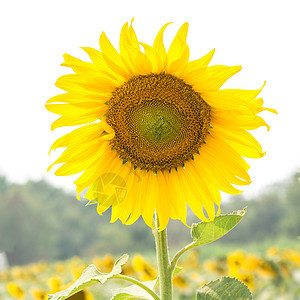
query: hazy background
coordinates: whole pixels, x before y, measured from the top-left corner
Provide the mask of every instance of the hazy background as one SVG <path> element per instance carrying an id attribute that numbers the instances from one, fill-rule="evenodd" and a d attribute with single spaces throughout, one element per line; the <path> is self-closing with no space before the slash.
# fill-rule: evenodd
<path id="1" fill-rule="evenodd" d="M 46 172 L 47 166 L 58 157 L 59 152 L 54 152 L 49 159 L 48 152 L 51 144 L 67 130 L 60 128 L 51 133 L 50 126 L 57 116 L 46 111 L 44 104 L 47 99 L 62 92 L 54 86 L 57 77 L 70 72 L 67 68 L 59 66 L 63 61 L 63 54 L 68 53 L 82 59 L 89 59 L 79 47 L 87 46 L 99 49 L 98 40 L 101 32 L 105 31 L 113 44 L 117 46 L 120 30 L 123 24 L 135 16 L 134 27 L 140 41 L 151 44 L 160 27 L 170 21 L 175 22 L 166 29 L 165 40 L 168 45 L 181 25 L 187 21 L 190 25 L 188 40 L 191 52 L 191 60 L 198 58 L 216 47 L 216 53 L 211 64 L 242 65 L 244 69 L 225 84 L 224 88 L 236 88 L 255 89 L 267 82 L 262 94 L 266 106 L 274 108 L 280 112 L 278 116 L 266 112 L 262 115 L 272 127 L 268 134 L 265 128 L 256 131 L 255 135 L 267 152 L 266 156 L 259 160 L 251 160 L 250 174 L 253 182 L 243 194 L 246 199 L 261 197 L 261 192 L 267 185 L 285 180 L 300 168 L 299 141 L 298 135 L 300 103 L 299 88 L 300 49 L 299 36 L 300 21 L 299 14 L 299 1 L 278 1 L 274 0 L 230 1 L 173 1 L 81 1 L 71 0 L 28 1 L 4 1 L 0 5 L 1 47 L 1 91 L 0 114 L 1 145 L 0 150 L 0 174 L 4 175 L 2 196 L 11 188 L 19 190 L 8 203 L 21 203 L 23 188 L 30 190 L 26 184 L 28 180 L 38 181 L 42 179 L 71 193 L 72 202 L 66 211 L 84 204 L 76 203 L 74 181 L 77 176 L 59 177 Z M 54 192 L 50 186 L 48 195 L 43 181 L 41 186 L 35 187 L 42 192 L 27 195 L 26 205 L 20 207 L 20 217 L 29 203 L 36 203 L 33 215 L 28 212 L 28 224 L 39 215 L 37 208 L 41 210 L 41 222 L 48 217 L 50 222 L 67 223 L 64 214 L 59 221 L 54 221 L 55 217 L 53 209 L 66 196 L 61 196 L 62 191 Z M 46 213 L 43 209 L 42 194 L 52 208 Z M 60 232 L 64 227 L 49 227 L 44 230 Z M 66 255 L 56 253 L 51 257 L 62 258 Z M 0 208 L 13 211 L 12 205 Z M 75 229 L 76 219 L 70 217 Z M 78 251 L 85 241 L 80 240 Z M 299 206 L 294 205 L 294 210 L 299 212 Z M 34 202 L 28 200 L 34 194 Z M 93 226 L 99 228 L 95 220 Z M 25 258 L 20 262 L 26 262 L 29 258 Z M 83 214 L 78 212 L 78 219 Z M 96 211 L 80 207 L 88 211 Z M 103 220 L 97 216 L 96 220 Z"/>

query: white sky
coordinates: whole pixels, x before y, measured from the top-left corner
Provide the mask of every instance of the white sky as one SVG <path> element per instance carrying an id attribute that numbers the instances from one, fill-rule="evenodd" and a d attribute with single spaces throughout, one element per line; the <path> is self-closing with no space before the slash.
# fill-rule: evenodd
<path id="1" fill-rule="evenodd" d="M 300 21 L 299 15 L 300 1 L 253 0 L 249 1 L 235 0 L 184 1 L 172 0 L 130 1 L 54 0 L 48 1 L 40 0 L 14 1 L 2 1 L 0 5 L 1 55 L 1 75 L 0 128 L 1 136 L 0 159 L 0 172 L 8 177 L 10 181 L 21 182 L 43 178 L 58 186 L 76 192 L 72 182 L 76 177 L 57 177 L 52 173 L 46 174 L 47 166 L 58 156 L 58 152 L 48 156 L 48 150 L 53 141 L 66 131 L 59 129 L 51 133 L 50 126 L 56 117 L 44 108 L 45 100 L 61 92 L 54 85 L 58 77 L 69 72 L 67 68 L 60 66 L 65 52 L 83 59 L 89 59 L 79 47 L 84 46 L 99 48 L 98 41 L 101 32 L 105 31 L 113 44 L 117 45 L 121 26 L 135 16 L 134 27 L 140 40 L 151 44 L 160 27 L 170 21 L 175 22 L 166 30 L 165 39 L 168 44 L 180 26 L 186 21 L 190 23 L 188 39 L 192 59 L 198 58 L 216 47 L 216 53 L 211 64 L 242 65 L 243 69 L 235 78 L 228 81 L 224 87 L 254 89 L 260 87 L 265 79 L 267 84 L 262 93 L 266 106 L 275 108 L 280 112 L 278 116 L 268 113 L 263 115 L 272 127 L 268 134 L 264 128 L 255 134 L 268 154 L 260 160 L 251 160 L 250 174 L 253 181 L 244 194 L 251 195 L 266 185 L 286 177 L 300 167 L 300 145 L 298 132 L 300 113 L 299 91 L 300 49 L 299 37 Z"/>

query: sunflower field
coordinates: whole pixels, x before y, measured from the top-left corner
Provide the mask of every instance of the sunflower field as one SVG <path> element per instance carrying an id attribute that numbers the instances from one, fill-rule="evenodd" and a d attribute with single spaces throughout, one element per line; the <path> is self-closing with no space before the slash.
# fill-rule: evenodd
<path id="1" fill-rule="evenodd" d="M 174 278 L 175 295 L 176 299 L 194 299 L 194 290 L 198 288 L 209 281 L 225 275 L 235 277 L 246 284 L 252 291 L 255 299 L 300 299 L 300 253 L 290 248 L 280 250 L 275 247 L 271 247 L 262 255 L 257 255 L 239 250 L 230 253 L 226 256 L 215 259 L 206 259 L 202 261 L 198 251 L 193 251 L 184 257 L 180 265 L 184 265 L 184 269 L 180 270 Z M 102 273 L 109 273 L 114 265 L 115 259 L 112 255 L 108 254 L 102 257 L 95 257 L 91 260 L 83 260 L 76 256 L 64 261 L 49 262 L 43 261 L 22 266 L 15 266 L 0 273 L 0 300 L 26 299 L 42 300 L 47 299 L 47 295 L 64 289 L 80 276 L 83 271 L 89 264 L 94 264 Z M 154 259 L 147 258 L 140 254 L 135 254 L 123 268 L 123 274 L 132 276 L 142 281 L 149 282 L 155 280 L 157 276 L 156 264 Z M 98 299 L 110 299 L 114 290 L 121 284 L 118 280 L 103 285 L 97 284 L 69 298 L 72 299 L 83 299 L 87 300 Z"/>

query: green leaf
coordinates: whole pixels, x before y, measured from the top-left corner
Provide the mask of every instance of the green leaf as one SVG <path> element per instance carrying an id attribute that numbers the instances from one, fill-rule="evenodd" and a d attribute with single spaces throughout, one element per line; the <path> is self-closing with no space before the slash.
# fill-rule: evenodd
<path id="1" fill-rule="evenodd" d="M 119 294 L 118 294 L 114 296 L 112 296 L 114 297 L 110 299 L 113 300 L 121 300 L 136 299 L 146 299 L 146 300 L 150 298 L 145 298 L 142 296 L 138 296 L 126 293 L 121 293 Z"/>
<path id="2" fill-rule="evenodd" d="M 128 260 L 128 256 L 129 255 L 125 254 L 115 262 L 112 272 L 105 274 L 99 272 L 94 265 L 91 265 L 86 268 L 78 280 L 74 283 L 67 289 L 54 294 L 48 295 L 48 300 L 63 300 L 77 293 L 90 286 L 99 282 L 103 284 L 109 279 L 116 275 L 121 273 L 123 265 L 125 265 Z"/>
<path id="3" fill-rule="evenodd" d="M 243 210 L 236 211 L 230 214 L 225 215 L 221 215 L 217 217 L 211 222 L 201 222 L 196 224 L 192 224 L 192 228 L 191 235 L 194 240 L 196 246 L 205 244 L 210 243 L 220 238 L 226 234 L 238 224 L 246 212 L 246 208 Z"/>
<path id="4" fill-rule="evenodd" d="M 253 300 L 252 295 L 250 291 L 247 286 L 236 278 L 227 277 L 223 277 L 221 280 L 219 279 L 215 281 L 211 281 L 210 283 L 206 284 L 197 291 L 197 300 L 223 300 L 227 299 L 234 300 Z"/>
<path id="5" fill-rule="evenodd" d="M 173 272 L 173 276 L 177 275 L 183 268 L 184 267 L 175 266 L 175 268 Z"/>
<path id="6" fill-rule="evenodd" d="M 113 290 L 113 296 L 110 300 L 136 299 L 153 300 L 153 297 L 147 292 L 143 289 L 140 287 L 136 285 L 132 285 L 124 288 L 120 288 Z M 142 283 L 152 290 L 154 289 L 155 281 L 148 281 Z"/>
<path id="7" fill-rule="evenodd" d="M 138 296 L 126 293 L 120 293 L 112 297 L 111 300 L 126 300 L 131 299 L 133 300 L 140 299 L 146 300 L 151 299 L 151 300 L 154 298 L 146 298 L 142 296 Z"/>

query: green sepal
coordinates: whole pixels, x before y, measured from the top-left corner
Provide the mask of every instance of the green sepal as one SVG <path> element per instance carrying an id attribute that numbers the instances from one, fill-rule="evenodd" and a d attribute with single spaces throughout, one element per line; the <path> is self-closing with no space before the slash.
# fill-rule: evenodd
<path id="1" fill-rule="evenodd" d="M 103 284 L 109 279 L 116 275 L 120 274 L 122 271 L 122 267 L 127 263 L 129 255 L 125 254 L 117 260 L 114 265 L 112 272 L 108 273 L 109 274 L 104 274 L 98 271 L 96 267 L 93 265 L 88 266 L 83 272 L 79 279 L 68 288 L 67 289 L 54 294 L 48 295 L 48 300 L 63 300 L 77 293 L 90 286 L 99 282 Z"/>
<path id="2" fill-rule="evenodd" d="M 242 282 L 235 278 L 228 277 L 224 276 L 221 280 L 212 281 L 205 285 L 200 288 L 197 292 L 197 300 L 223 300 L 227 299 L 234 300 L 252 300 L 253 298 L 251 293 L 248 287 Z"/>
<path id="3" fill-rule="evenodd" d="M 210 243 L 220 238 L 226 234 L 232 229 L 239 223 L 246 212 L 246 207 L 242 210 L 235 211 L 230 214 L 222 215 L 218 216 L 211 222 L 201 222 L 196 224 L 192 224 L 191 235 L 193 239 L 196 247 L 197 246 Z"/>

